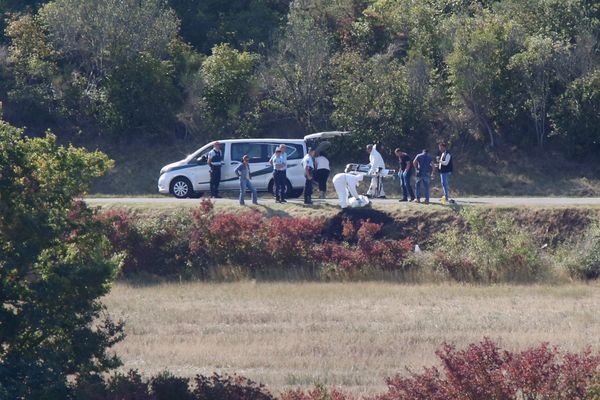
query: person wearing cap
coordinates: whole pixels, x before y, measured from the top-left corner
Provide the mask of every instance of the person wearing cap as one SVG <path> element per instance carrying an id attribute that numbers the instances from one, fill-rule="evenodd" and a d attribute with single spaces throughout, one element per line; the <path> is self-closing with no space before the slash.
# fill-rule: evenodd
<path id="1" fill-rule="evenodd" d="M 313 184 L 313 178 L 315 164 L 314 163 L 315 149 L 309 148 L 307 153 L 302 160 L 301 164 L 302 164 L 304 171 L 305 180 L 304 195 L 304 204 L 313 204 L 312 200 Z"/>
<path id="2" fill-rule="evenodd" d="M 216 198 L 220 198 L 219 193 L 219 188 L 221 177 L 221 169 L 223 162 L 223 156 L 221 150 L 221 144 L 217 141 L 213 143 L 213 148 L 208 154 L 207 163 L 210 169 L 210 185 L 211 197 Z"/>
<path id="3" fill-rule="evenodd" d="M 363 179 L 363 174 L 339 173 L 333 177 L 333 183 L 335 190 L 338 195 L 340 205 L 342 209 L 348 208 L 349 198 L 350 195 L 356 199 L 361 199 L 357 191 L 357 187 Z"/>
<path id="4" fill-rule="evenodd" d="M 257 204 L 257 192 L 252 184 L 251 179 L 251 173 L 249 163 L 250 159 L 248 155 L 244 155 L 241 160 L 241 164 L 238 165 L 234 171 L 239 178 L 240 184 L 240 195 L 239 202 L 241 206 L 245 205 L 245 195 L 246 189 L 251 190 L 252 202 L 253 204 Z"/>
<path id="5" fill-rule="evenodd" d="M 286 146 L 282 143 L 277 149 L 269 161 L 269 163 L 273 168 L 273 172 L 274 186 L 276 202 L 281 203 L 286 203 L 285 197 L 286 191 L 286 179 L 287 159 Z"/>
<path id="6" fill-rule="evenodd" d="M 433 173 L 433 168 L 434 160 L 429 154 L 428 150 L 424 149 L 421 153 L 417 155 L 413 161 L 413 165 L 416 171 L 416 197 L 415 202 L 420 203 L 421 201 L 421 194 L 423 194 L 425 198 L 425 204 L 429 204 L 429 200 L 430 194 L 429 189 L 430 177 Z M 422 184 L 424 193 L 421 192 L 421 186 Z"/>
<path id="7" fill-rule="evenodd" d="M 385 169 L 385 164 L 383 158 L 381 154 L 377 149 L 377 145 L 369 144 L 367 147 L 367 151 L 369 154 L 369 165 L 370 169 L 368 174 L 372 176 L 371 184 L 367 192 L 367 197 L 380 198 L 386 198 L 385 193 L 383 187 L 383 180 L 380 175 L 381 170 Z"/>

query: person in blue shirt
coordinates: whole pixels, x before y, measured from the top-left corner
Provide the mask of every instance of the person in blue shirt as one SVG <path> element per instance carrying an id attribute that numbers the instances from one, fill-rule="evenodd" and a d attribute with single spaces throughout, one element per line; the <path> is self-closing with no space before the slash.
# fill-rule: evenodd
<path id="1" fill-rule="evenodd" d="M 421 184 L 423 187 L 423 194 L 425 198 L 425 204 L 429 204 L 430 193 L 429 188 L 430 178 L 433 173 L 433 158 L 429 154 L 428 150 L 424 149 L 421 153 L 417 155 L 413 161 L 413 165 L 416 172 L 416 199 L 413 201 L 420 203 L 421 201 Z"/>
<path id="2" fill-rule="evenodd" d="M 252 184 L 251 179 L 251 173 L 249 163 L 250 158 L 247 154 L 242 157 L 242 162 L 234 170 L 235 174 L 239 177 L 240 185 L 240 195 L 239 202 L 241 206 L 245 205 L 245 195 L 246 189 L 250 190 L 252 195 L 252 203 L 257 205 L 257 192 Z"/>
<path id="3" fill-rule="evenodd" d="M 304 194 L 304 204 L 313 204 L 312 200 L 313 186 L 313 182 L 315 165 L 314 163 L 315 149 L 309 148 L 307 153 L 301 162 L 304 170 L 305 181 Z"/>
<path id="4" fill-rule="evenodd" d="M 223 162 L 223 155 L 221 149 L 221 145 L 218 141 L 213 144 L 213 148 L 208 154 L 207 163 L 210 169 L 210 185 L 211 197 L 216 198 L 220 198 L 219 193 L 219 188 L 221 177 L 221 169 Z"/>
<path id="5" fill-rule="evenodd" d="M 286 182 L 287 178 L 286 174 L 287 164 L 287 155 L 286 151 L 287 149 L 285 145 L 281 144 L 276 150 L 274 154 L 269 161 L 269 163 L 273 168 L 274 189 L 275 193 L 276 202 L 281 203 L 286 203 L 285 197 L 286 193 Z"/>

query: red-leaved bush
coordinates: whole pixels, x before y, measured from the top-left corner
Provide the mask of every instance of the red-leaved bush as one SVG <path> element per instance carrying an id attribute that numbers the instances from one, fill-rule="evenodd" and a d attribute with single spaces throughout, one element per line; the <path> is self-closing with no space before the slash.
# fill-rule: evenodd
<path id="1" fill-rule="evenodd" d="M 587 351 L 580 354 L 562 353 L 556 348 L 543 344 L 518 353 L 503 350 L 488 338 L 480 343 L 472 344 L 462 351 L 446 344 L 436 353 L 440 359 L 442 366 L 425 369 L 423 373 L 413 373 L 407 377 L 398 376 L 387 379 L 388 392 L 369 399 L 373 400 L 591 400 L 600 399 L 600 377 L 597 373 L 600 357 Z M 112 400 L 116 399 L 149 400 L 308 400 L 354 400 L 355 398 L 337 389 L 327 389 L 321 385 L 309 390 L 298 389 L 288 390 L 277 396 L 273 395 L 262 385 L 237 375 L 196 376 L 193 380 L 174 376 L 166 372 L 145 381 L 136 370 L 125 374 L 117 373 L 110 377 L 92 376 L 73 383 L 72 390 L 69 400 Z"/>
<path id="2" fill-rule="evenodd" d="M 340 391 L 336 389 L 328 390 L 320 386 L 318 386 L 313 389 L 308 391 L 304 391 L 300 389 L 293 390 L 289 390 L 285 392 L 280 396 L 280 400 L 353 400 L 353 397 Z"/>
<path id="3" fill-rule="evenodd" d="M 588 350 L 582 354 L 561 353 L 556 349 L 545 344 L 517 353 L 503 351 L 488 338 L 478 344 L 473 344 L 464 350 L 458 350 L 453 346 L 446 344 L 436 353 L 442 362 L 442 370 L 432 367 L 419 374 L 414 373 L 408 377 L 397 376 L 387 379 L 388 392 L 375 398 L 379 400 L 464 400 L 479 399 L 502 400 L 533 399 L 572 400 L 585 399 L 593 377 L 600 363 L 600 356 L 593 355 Z"/>
<path id="4" fill-rule="evenodd" d="M 334 265 L 343 271 L 350 271 L 368 268 L 391 271 L 401 268 L 406 257 L 412 247 L 412 243 L 408 240 L 385 240 L 376 238 L 384 225 L 362 220 L 358 229 L 348 220 L 344 220 L 342 226 L 342 235 L 346 241 L 342 243 L 327 241 L 315 248 L 315 259 L 324 264 Z"/>
<path id="5" fill-rule="evenodd" d="M 216 213 L 211 202 L 205 199 L 192 215 L 180 213 L 172 216 L 144 220 L 120 211 L 109 211 L 96 217 L 103 224 L 106 235 L 116 251 L 124 253 L 125 257 L 123 270 L 124 274 L 148 273 L 158 275 L 181 275 L 189 273 L 202 276 L 205 269 L 214 266 L 234 266 L 252 274 L 259 270 L 305 267 L 317 271 L 324 267 L 334 275 L 339 272 L 343 274 L 366 270 L 397 270 L 404 265 L 404 261 L 412 246 L 408 240 L 386 240 L 379 238 L 382 225 L 362 220 L 354 224 L 348 220 L 343 222 L 342 242 L 326 238 L 325 221 L 313 218 L 269 217 L 254 209 L 237 213 Z"/>

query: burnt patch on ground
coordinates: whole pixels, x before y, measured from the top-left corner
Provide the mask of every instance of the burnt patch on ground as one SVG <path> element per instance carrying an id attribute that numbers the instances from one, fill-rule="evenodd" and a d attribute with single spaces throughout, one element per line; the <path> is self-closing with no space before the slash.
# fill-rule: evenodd
<path id="1" fill-rule="evenodd" d="M 391 225 L 395 224 L 394 218 L 387 213 L 367 207 L 368 208 L 349 208 L 341 210 L 338 214 L 326 221 L 323 233 L 325 239 L 341 241 L 343 239 L 342 234 L 343 222 L 346 220 L 350 220 L 355 227 L 359 227 L 362 221 L 367 221 L 379 224 L 383 224 L 383 228 L 378 237 L 387 237 L 386 228 Z"/>

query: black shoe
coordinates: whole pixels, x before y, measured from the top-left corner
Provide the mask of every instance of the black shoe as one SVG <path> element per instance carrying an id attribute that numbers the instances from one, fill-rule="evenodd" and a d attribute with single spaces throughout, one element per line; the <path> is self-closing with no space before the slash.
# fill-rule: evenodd
<path id="1" fill-rule="evenodd" d="M 402 198 L 404 199 L 400 199 L 399 202 L 408 202 L 408 199 L 406 198 Z"/>
<path id="2" fill-rule="evenodd" d="M 278 199 L 275 199 L 276 204 L 277 203 L 281 203 L 282 201 Z"/>
<path id="3" fill-rule="evenodd" d="M 379 196 L 378 199 L 386 199 L 386 196 Z"/>
<path id="4" fill-rule="evenodd" d="M 282 203 L 286 203 L 288 202 L 284 199 L 281 199 L 280 202 Z"/>

